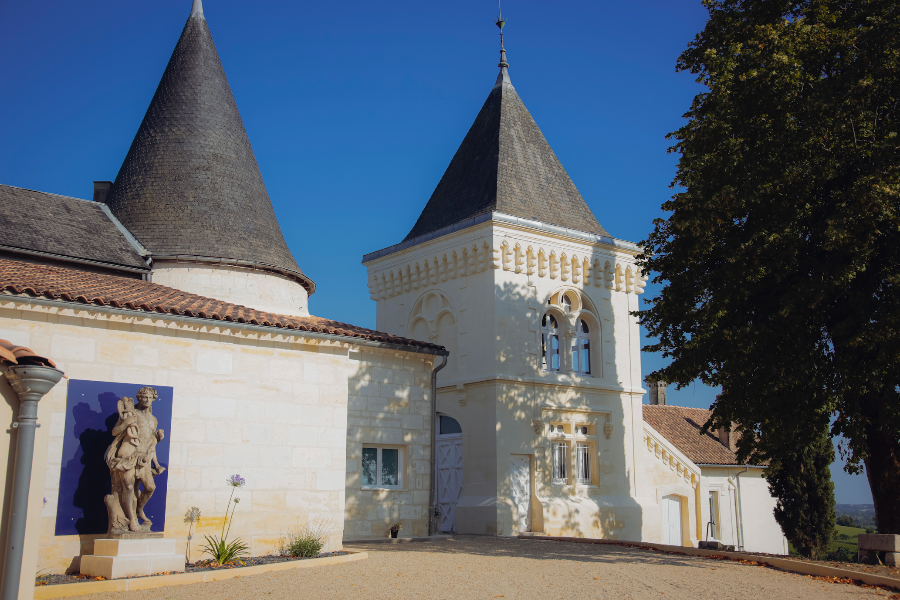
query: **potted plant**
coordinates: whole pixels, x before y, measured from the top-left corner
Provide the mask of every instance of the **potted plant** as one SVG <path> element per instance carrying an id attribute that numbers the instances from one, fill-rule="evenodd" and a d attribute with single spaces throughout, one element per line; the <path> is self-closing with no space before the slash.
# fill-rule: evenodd
<path id="1" fill-rule="evenodd" d="M 391 525 L 390 530 L 390 534 L 391 538 L 397 538 L 399 532 L 403 526 L 403 521 L 401 520 Z"/>

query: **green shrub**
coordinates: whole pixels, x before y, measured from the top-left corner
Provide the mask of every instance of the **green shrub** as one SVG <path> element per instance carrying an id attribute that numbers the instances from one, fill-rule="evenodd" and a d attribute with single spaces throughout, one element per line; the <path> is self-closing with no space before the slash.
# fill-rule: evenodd
<path id="1" fill-rule="evenodd" d="M 308 558 L 314 558 L 318 556 L 334 529 L 333 523 L 329 519 L 316 518 L 304 525 L 288 532 L 279 540 L 279 553 L 284 556 Z"/>
<path id="2" fill-rule="evenodd" d="M 837 547 L 834 551 L 827 553 L 824 558 L 827 560 L 842 562 L 857 563 L 857 553 L 848 547 L 842 545 Z"/>

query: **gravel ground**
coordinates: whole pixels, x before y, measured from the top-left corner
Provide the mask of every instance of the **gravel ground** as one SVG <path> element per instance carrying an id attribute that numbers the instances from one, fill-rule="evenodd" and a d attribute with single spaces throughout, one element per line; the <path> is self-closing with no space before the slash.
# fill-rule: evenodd
<path id="1" fill-rule="evenodd" d="M 185 572 L 198 572 L 214 570 L 229 569 L 300 560 L 309 560 L 307 558 L 273 555 L 254 557 L 245 557 L 240 559 L 244 564 L 234 562 L 224 565 L 219 565 L 207 559 L 186 565 Z M 104 580 L 106 578 L 77 574 L 47 574 L 36 577 L 36 586 L 54 585 Z M 349 554 L 345 552 L 328 552 L 319 555 L 320 558 Z M 152 575 L 166 575 L 172 573 L 158 573 Z M 136 576 L 131 578 L 142 578 L 148 576 Z"/>
<path id="2" fill-rule="evenodd" d="M 352 548 L 369 551 L 369 560 L 311 569 L 290 570 L 223 581 L 142 591 L 97 594 L 80 598 L 146 600 L 319 599 L 344 598 L 413 600 L 503 598 L 507 600 L 541 600 L 598 598 L 635 599 L 693 599 L 706 596 L 727 599 L 813 599 L 886 597 L 900 599 L 896 592 L 828 582 L 757 566 L 615 546 L 487 537 L 459 536 L 434 542 L 391 545 L 379 544 L 357 544 Z"/>

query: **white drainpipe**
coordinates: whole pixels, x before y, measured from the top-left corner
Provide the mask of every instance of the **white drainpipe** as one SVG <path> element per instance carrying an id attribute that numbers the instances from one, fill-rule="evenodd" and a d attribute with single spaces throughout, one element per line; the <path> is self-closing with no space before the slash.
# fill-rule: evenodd
<path id="1" fill-rule="evenodd" d="M 737 514 L 739 534 L 739 546 L 738 550 L 745 550 L 745 540 L 743 528 L 742 507 L 742 501 L 740 483 L 740 475 L 749 471 L 749 466 L 745 466 L 744 470 L 739 472 L 735 475 L 736 485 L 736 494 Z"/>

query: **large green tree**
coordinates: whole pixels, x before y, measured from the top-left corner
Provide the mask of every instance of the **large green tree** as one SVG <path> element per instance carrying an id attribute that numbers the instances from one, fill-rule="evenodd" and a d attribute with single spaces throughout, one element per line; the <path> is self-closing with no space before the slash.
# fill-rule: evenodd
<path id="1" fill-rule="evenodd" d="M 900 122 L 900 4 L 895 0 L 850 1 L 704 0 L 710 16 L 706 26 L 679 58 L 678 69 L 692 72 L 708 90 L 696 96 L 683 127 L 671 135 L 680 156 L 673 198 L 663 205 L 669 218 L 657 220 L 644 249 L 643 268 L 665 287 L 640 318 L 657 343 L 645 348 L 673 359 L 657 376 L 682 386 L 696 379 L 723 389 L 713 407 L 712 427 L 737 422 L 745 432 L 738 447 L 742 459 L 777 460 L 793 447 L 813 445 L 823 423 L 833 422 L 831 434 L 841 436 L 849 472 L 859 472 L 865 464 L 881 532 L 900 534 L 900 392 Z"/>
<path id="2" fill-rule="evenodd" d="M 777 500 L 774 516 L 787 538 L 802 556 L 814 558 L 824 555 L 829 549 L 836 533 L 836 523 L 834 485 L 831 479 L 830 466 L 835 456 L 834 448 L 826 427 L 820 430 L 818 435 L 811 444 L 787 449 L 784 455 L 770 463 L 765 476 L 772 494 Z"/>

